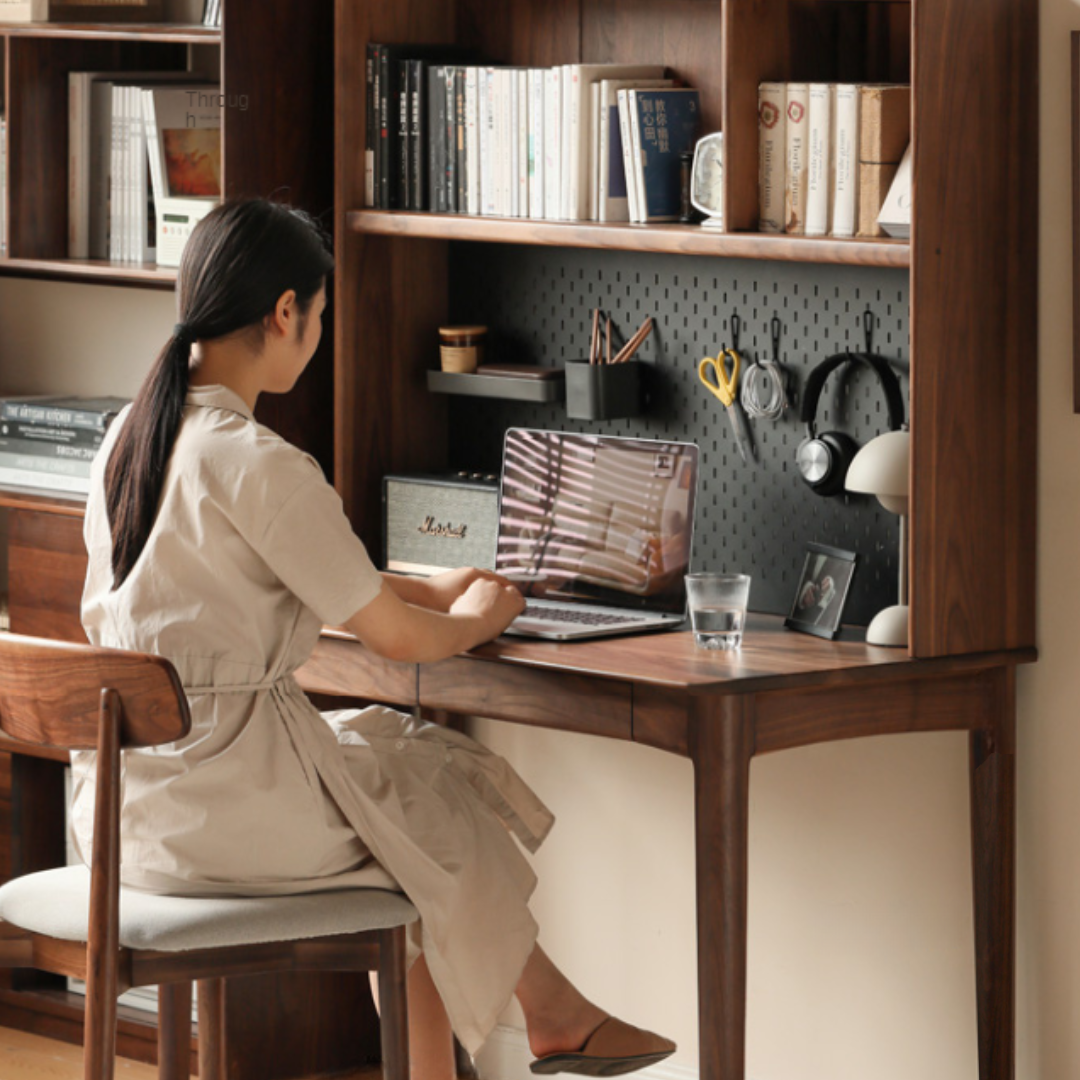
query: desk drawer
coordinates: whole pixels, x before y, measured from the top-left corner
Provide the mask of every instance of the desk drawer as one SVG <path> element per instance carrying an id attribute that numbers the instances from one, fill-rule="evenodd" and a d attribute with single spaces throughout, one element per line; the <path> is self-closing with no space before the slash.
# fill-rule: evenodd
<path id="1" fill-rule="evenodd" d="M 630 683 L 473 659 L 452 658 L 438 663 L 421 665 L 419 688 L 420 704 L 426 707 L 488 718 L 513 721 L 609 737 L 630 739 L 632 734 L 632 689 Z"/>

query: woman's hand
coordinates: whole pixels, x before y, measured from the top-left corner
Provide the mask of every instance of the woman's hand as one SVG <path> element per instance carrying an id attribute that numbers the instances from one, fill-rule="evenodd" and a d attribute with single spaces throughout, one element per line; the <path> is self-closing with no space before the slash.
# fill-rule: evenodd
<path id="1" fill-rule="evenodd" d="M 513 583 L 498 574 L 473 567 L 463 567 L 433 576 L 426 581 L 429 594 L 427 606 L 436 611 L 450 612 L 455 602 L 464 595 L 475 582 L 484 580 L 495 582 L 502 586 L 513 588 Z"/>
<path id="2" fill-rule="evenodd" d="M 480 620 L 487 633 L 486 640 L 497 636 L 524 610 L 525 600 L 515 586 L 494 575 L 479 571 L 482 576 L 476 577 L 461 595 L 451 605 L 449 614 L 474 617 Z"/>

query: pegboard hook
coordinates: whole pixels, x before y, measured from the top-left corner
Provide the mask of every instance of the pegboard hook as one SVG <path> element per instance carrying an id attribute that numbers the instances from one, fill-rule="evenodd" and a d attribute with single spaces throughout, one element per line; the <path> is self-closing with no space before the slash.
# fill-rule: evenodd
<path id="1" fill-rule="evenodd" d="M 731 315 L 730 319 L 730 323 L 732 342 L 732 347 L 733 351 L 738 352 L 741 333 L 741 317 L 736 313 Z"/>
<path id="2" fill-rule="evenodd" d="M 867 307 L 863 314 L 862 318 L 865 338 L 865 353 L 870 355 L 873 351 L 873 340 L 874 330 L 876 326 L 876 317 L 871 309 Z"/>
<path id="3" fill-rule="evenodd" d="M 772 350 L 772 359 L 778 362 L 780 355 L 780 346 L 783 324 L 780 318 L 777 314 L 773 314 L 770 323 Z"/>

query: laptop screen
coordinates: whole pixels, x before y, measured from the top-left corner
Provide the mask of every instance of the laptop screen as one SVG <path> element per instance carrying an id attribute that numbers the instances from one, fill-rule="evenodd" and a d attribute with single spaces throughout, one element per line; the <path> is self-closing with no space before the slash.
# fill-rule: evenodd
<path id="1" fill-rule="evenodd" d="M 659 613 L 682 614 L 685 610 L 685 577 L 690 561 L 699 450 L 691 444 L 510 428 L 505 437 L 495 570 L 513 576 L 525 596 L 598 603 Z"/>

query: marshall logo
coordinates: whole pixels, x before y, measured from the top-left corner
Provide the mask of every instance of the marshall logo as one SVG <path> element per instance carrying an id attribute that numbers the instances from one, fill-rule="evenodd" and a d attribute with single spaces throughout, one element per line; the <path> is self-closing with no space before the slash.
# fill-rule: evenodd
<path id="1" fill-rule="evenodd" d="M 468 526 L 464 524 L 457 526 L 437 524 L 433 516 L 429 515 L 418 529 L 421 534 L 429 536 L 462 540 L 465 539 Z"/>

